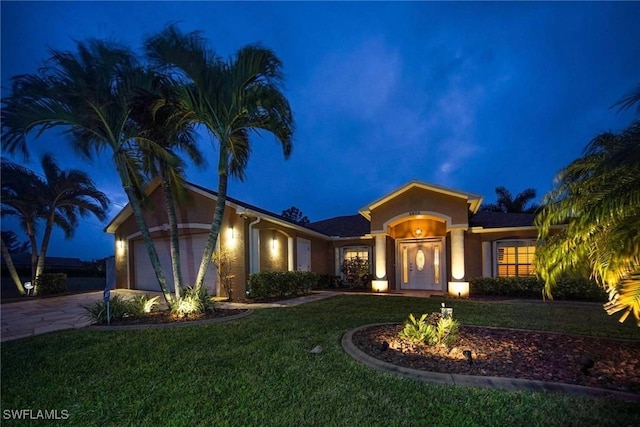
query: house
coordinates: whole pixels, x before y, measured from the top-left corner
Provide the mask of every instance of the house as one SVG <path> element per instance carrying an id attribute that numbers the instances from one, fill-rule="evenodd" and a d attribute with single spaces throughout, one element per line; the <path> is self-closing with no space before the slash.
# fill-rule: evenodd
<path id="1" fill-rule="evenodd" d="M 468 293 L 468 279 L 473 277 L 522 276 L 532 275 L 537 231 L 533 224 L 533 215 L 478 211 L 483 198 L 479 195 L 419 181 L 412 181 L 362 208 L 357 214 L 332 218 L 302 226 L 279 215 L 232 198 L 227 199 L 218 246 L 229 253 L 234 277 L 234 295 L 244 294 L 249 274 L 265 271 L 300 270 L 340 276 L 343 261 L 356 256 L 369 259 L 372 270 L 372 290 L 379 292 L 421 290 L 464 295 Z M 141 236 L 130 207 L 126 206 L 104 229 L 115 236 L 116 287 L 158 291 L 158 285 Z M 191 200 L 177 211 L 182 271 L 185 285 L 194 283 L 217 198 L 214 191 L 189 183 L 187 187 Z M 167 215 L 163 207 L 162 186 L 156 180 L 147 189 L 153 209 L 147 210 L 144 214 L 169 284 L 173 288 Z M 211 294 L 223 295 L 214 266 L 211 264 L 205 278 L 206 286 Z"/>

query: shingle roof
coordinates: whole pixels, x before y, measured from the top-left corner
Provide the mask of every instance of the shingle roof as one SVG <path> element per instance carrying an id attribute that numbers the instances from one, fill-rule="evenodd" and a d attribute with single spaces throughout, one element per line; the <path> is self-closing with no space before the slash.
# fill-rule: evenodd
<path id="1" fill-rule="evenodd" d="M 370 222 L 360 214 L 355 215 L 341 216 L 328 219 L 311 223 L 307 227 L 331 236 L 348 237 L 359 237 L 369 233 L 370 231 Z"/>
<path id="2" fill-rule="evenodd" d="M 473 227 L 493 228 L 512 227 L 518 227 L 533 226 L 535 214 L 527 213 L 514 213 L 492 212 L 481 212 L 476 213 L 471 219 L 469 224 Z"/>
<path id="3" fill-rule="evenodd" d="M 46 256 L 45 261 L 46 266 L 50 268 L 84 268 L 84 262 L 78 258 L 54 257 Z M 17 253 L 15 254 L 11 254 L 11 259 L 16 267 L 29 266 L 31 265 L 31 253 Z M 4 257 L 2 257 L 2 261 L 4 264 Z"/>

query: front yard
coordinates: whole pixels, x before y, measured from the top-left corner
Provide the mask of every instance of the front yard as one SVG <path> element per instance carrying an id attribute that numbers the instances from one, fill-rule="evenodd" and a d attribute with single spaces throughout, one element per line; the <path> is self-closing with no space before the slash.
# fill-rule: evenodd
<path id="1" fill-rule="evenodd" d="M 7 411 L 23 409 L 68 411 L 67 425 L 173 425 L 323 425 L 465 425 L 640 425 L 640 409 L 637 404 L 565 395 L 502 391 L 427 384 L 378 372 L 360 364 L 344 353 L 339 341 L 346 330 L 365 324 L 384 322 L 402 322 L 409 313 L 425 313 L 439 310 L 441 299 L 349 295 L 336 297 L 291 308 L 258 310 L 249 317 L 228 323 L 172 329 L 125 331 L 98 331 L 89 329 L 60 332 L 4 343 L 2 347 L 1 383 L 3 420 L 6 425 L 20 425 L 20 421 L 7 421 Z M 575 305 L 533 302 L 507 303 L 445 300 L 454 310 L 454 317 L 468 325 L 498 326 L 635 339 L 640 339 L 640 329 L 632 322 L 621 325 L 598 305 Z M 325 349 L 321 354 L 309 354 L 309 350 L 319 344 Z"/>

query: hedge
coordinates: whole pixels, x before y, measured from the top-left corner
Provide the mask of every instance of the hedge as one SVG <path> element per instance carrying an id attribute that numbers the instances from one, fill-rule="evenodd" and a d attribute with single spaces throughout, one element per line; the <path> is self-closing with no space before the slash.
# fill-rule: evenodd
<path id="1" fill-rule="evenodd" d="M 39 275 L 35 282 L 35 286 L 36 294 L 41 295 L 51 295 L 63 293 L 67 291 L 67 275 L 64 273 L 44 273 Z"/>
<path id="2" fill-rule="evenodd" d="M 287 271 L 283 272 L 263 272 L 250 275 L 248 286 L 247 297 L 251 299 L 260 300 L 274 298 L 288 297 L 308 293 L 313 288 L 317 288 L 323 279 L 321 275 L 312 272 L 296 271 Z"/>
<path id="3" fill-rule="evenodd" d="M 542 298 L 542 290 L 544 286 L 543 282 L 534 277 L 500 277 L 496 278 L 474 278 L 470 280 L 470 295 L 481 295 L 504 296 L 526 298 L 532 297 L 537 298 Z M 565 300 L 575 300 L 604 302 L 608 299 L 606 291 L 600 286 L 592 280 L 584 278 L 578 278 L 566 277 L 559 280 L 553 288 L 551 292 L 554 299 Z"/>

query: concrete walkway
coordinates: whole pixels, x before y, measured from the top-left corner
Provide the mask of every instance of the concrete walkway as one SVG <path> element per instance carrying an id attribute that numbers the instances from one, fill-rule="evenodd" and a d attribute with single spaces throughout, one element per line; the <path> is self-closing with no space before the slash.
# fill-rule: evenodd
<path id="1" fill-rule="evenodd" d="M 87 326 L 92 322 L 87 318 L 84 306 L 89 306 L 103 299 L 102 291 L 56 297 L 32 299 L 27 298 L 23 301 L 0 304 L 0 321 L 1 325 L 0 338 L 2 342 L 59 330 L 82 328 Z M 315 292 L 310 295 L 274 303 L 264 303 L 248 304 L 223 302 L 219 303 L 221 308 L 256 309 L 267 308 L 289 307 L 330 297 L 339 293 L 335 292 Z M 160 295 L 160 308 L 167 309 L 161 294 L 162 293 L 119 289 L 111 291 L 111 296 L 119 295 L 125 298 L 146 294 L 151 296 Z"/>

